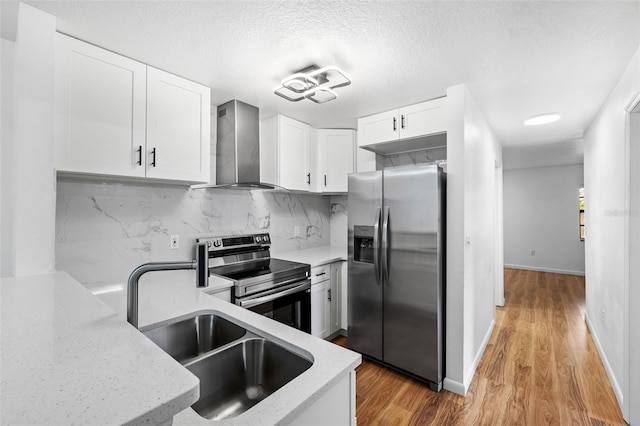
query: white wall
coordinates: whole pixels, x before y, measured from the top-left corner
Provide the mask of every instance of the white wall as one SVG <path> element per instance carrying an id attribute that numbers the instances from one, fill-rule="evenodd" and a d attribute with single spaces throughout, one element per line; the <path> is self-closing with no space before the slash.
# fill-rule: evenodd
<path id="1" fill-rule="evenodd" d="M 55 17 L 21 3 L 18 12 L 18 29 L 13 54 L 13 107 L 12 128 L 7 141 L 3 138 L 2 196 L 3 200 L 1 230 L 12 229 L 12 235 L 2 236 L 3 274 L 20 276 L 54 271 L 54 255 L 55 179 L 53 165 L 53 126 Z M 13 257 L 5 258 L 7 251 L 13 252 Z M 7 206 L 5 197 L 11 197 Z M 4 238 L 10 238 L 8 244 Z M 5 152 L 10 152 L 5 159 Z"/>
<path id="2" fill-rule="evenodd" d="M 1 38 L 0 57 L 1 72 L 0 91 L 0 127 L 0 237 L 0 277 L 13 276 L 13 249 L 12 196 L 11 160 L 13 156 L 12 146 L 13 112 L 13 96 L 14 42 Z"/>
<path id="3" fill-rule="evenodd" d="M 585 189 L 586 229 L 585 254 L 586 290 L 586 318 L 617 397 L 622 405 L 625 382 L 623 361 L 624 357 L 625 261 L 625 218 L 628 214 L 625 209 L 626 174 L 625 170 L 626 116 L 625 107 L 640 88 L 640 49 L 634 56 L 625 72 L 585 135 Z"/>
<path id="4" fill-rule="evenodd" d="M 584 244 L 579 238 L 579 222 L 578 189 L 583 185 L 584 175 L 583 165 L 566 165 L 560 166 L 508 170 L 504 172 L 504 266 L 527 269 L 583 275 L 585 263 Z M 535 257 L 530 254 L 530 250 L 535 250 Z"/>
<path id="5" fill-rule="evenodd" d="M 464 85 L 459 85 L 447 89 L 448 128 L 447 141 L 447 286 L 446 372 L 444 388 L 460 394 L 466 393 L 495 323 L 494 286 L 496 282 L 495 267 L 501 263 L 494 253 L 500 253 L 502 242 L 498 241 L 495 247 L 494 204 L 501 189 L 496 181 L 495 165 L 502 162 L 501 147 L 481 111 Z"/>

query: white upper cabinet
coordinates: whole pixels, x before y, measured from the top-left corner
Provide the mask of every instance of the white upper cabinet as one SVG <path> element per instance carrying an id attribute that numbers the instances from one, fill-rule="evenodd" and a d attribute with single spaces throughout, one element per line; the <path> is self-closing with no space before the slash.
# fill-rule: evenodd
<path id="1" fill-rule="evenodd" d="M 347 192 L 348 182 L 348 174 L 353 173 L 354 169 L 355 131 L 350 129 L 317 129 L 317 136 L 319 170 L 316 189 L 320 192 Z"/>
<path id="2" fill-rule="evenodd" d="M 311 137 L 311 127 L 306 124 L 281 115 L 278 115 L 262 121 L 260 143 L 261 181 L 277 185 L 291 190 L 310 191 L 311 183 L 316 177 L 312 175 L 310 167 Z"/>
<path id="3" fill-rule="evenodd" d="M 441 98 L 421 103 L 399 109 L 400 119 L 399 139 L 412 138 L 439 133 L 446 132 L 446 122 L 445 107 L 446 98 Z"/>
<path id="4" fill-rule="evenodd" d="M 358 146 L 363 147 L 382 154 L 405 152 L 446 145 L 446 97 L 444 97 L 398 109 L 358 119 Z M 440 137 L 430 137 L 436 135 L 444 135 Z"/>
<path id="5" fill-rule="evenodd" d="M 362 118 L 358 120 L 358 129 L 359 135 L 358 142 L 359 146 L 368 145 L 395 140 L 399 139 L 398 110 L 394 110 L 385 112 Z"/>
<path id="6" fill-rule="evenodd" d="M 58 34 L 56 40 L 55 102 L 56 106 L 55 162 L 56 170 L 63 172 L 146 178 L 190 182 L 209 182 L 210 92 L 208 88 L 70 37 Z"/>
<path id="7" fill-rule="evenodd" d="M 206 87 L 154 68 L 147 67 L 147 177 L 175 180 L 208 182 L 209 176 L 210 90 Z"/>
<path id="8" fill-rule="evenodd" d="M 56 113 L 55 156 L 56 169 L 63 171 L 137 177 L 145 177 L 146 158 L 144 154 L 145 144 L 146 100 L 146 65 L 75 39 L 58 34 L 56 40 L 55 109 Z"/>

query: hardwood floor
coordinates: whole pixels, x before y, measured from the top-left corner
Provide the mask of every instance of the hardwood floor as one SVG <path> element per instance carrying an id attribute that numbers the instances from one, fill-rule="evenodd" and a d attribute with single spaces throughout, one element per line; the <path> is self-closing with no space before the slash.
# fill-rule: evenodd
<path id="1" fill-rule="evenodd" d="M 584 320 L 584 277 L 510 269 L 505 269 L 505 307 L 497 308 L 496 326 L 465 398 L 444 390 L 439 393 L 431 392 L 426 385 L 366 360 L 356 371 L 357 418 L 359 425 L 541 425 L 625 425 L 607 376 Z M 337 337 L 333 342 L 346 347 L 347 338 Z"/>

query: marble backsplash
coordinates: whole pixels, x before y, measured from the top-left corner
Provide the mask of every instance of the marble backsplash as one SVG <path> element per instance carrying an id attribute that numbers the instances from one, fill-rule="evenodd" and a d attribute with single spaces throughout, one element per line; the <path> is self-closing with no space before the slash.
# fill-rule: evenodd
<path id="1" fill-rule="evenodd" d="M 330 232 L 330 221 L 335 220 L 339 226 L 344 219 L 344 240 L 346 245 L 346 209 L 334 212 L 329 200 L 335 197 L 283 192 L 209 189 L 192 190 L 187 187 L 175 185 L 81 181 L 60 178 L 57 185 L 56 228 L 56 257 L 57 269 L 66 271 L 83 284 L 91 286 L 125 282 L 133 269 L 140 264 L 152 261 L 189 260 L 193 258 L 195 238 L 199 236 L 228 235 L 256 232 L 270 232 L 273 251 L 287 251 L 329 245 L 335 237 L 338 242 L 341 231 Z M 179 249 L 169 250 L 170 235 L 179 235 Z M 301 235 L 295 236 L 294 227 L 299 227 Z"/>
<path id="2" fill-rule="evenodd" d="M 347 247 L 348 234 L 347 207 L 347 195 L 334 195 L 330 197 L 330 240 L 331 246 L 340 247 Z"/>
<path id="3" fill-rule="evenodd" d="M 412 152 L 399 154 L 395 154 L 383 156 L 379 154 L 377 156 L 377 169 L 400 166 L 409 165 L 440 163 L 444 161 L 443 167 L 446 167 L 447 151 L 446 147 L 432 149 Z"/>

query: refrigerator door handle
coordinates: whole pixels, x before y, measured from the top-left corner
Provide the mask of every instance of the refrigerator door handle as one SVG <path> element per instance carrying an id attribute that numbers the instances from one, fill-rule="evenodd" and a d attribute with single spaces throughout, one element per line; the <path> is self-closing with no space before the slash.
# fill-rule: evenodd
<path id="1" fill-rule="evenodd" d="M 380 270 L 380 223 L 382 220 L 381 215 L 382 211 L 379 206 L 376 210 L 376 222 L 373 226 L 373 264 L 374 272 L 376 275 L 376 284 L 380 285 L 380 277 L 381 279 Z"/>
<path id="2" fill-rule="evenodd" d="M 381 218 L 381 208 L 377 208 L 376 213 L 376 218 L 374 226 L 373 248 L 374 264 L 374 272 L 376 277 L 376 281 L 377 285 L 381 284 L 380 278 L 381 278 L 380 272 L 380 268 L 379 249 L 380 249 L 379 238 L 380 237 L 379 233 Z"/>
<path id="3" fill-rule="evenodd" d="M 389 207 L 385 205 L 384 210 L 384 215 L 382 229 L 382 250 L 381 248 L 382 256 L 382 277 L 387 286 L 389 286 L 389 269 L 388 264 L 389 238 L 388 234 L 389 222 Z"/>

